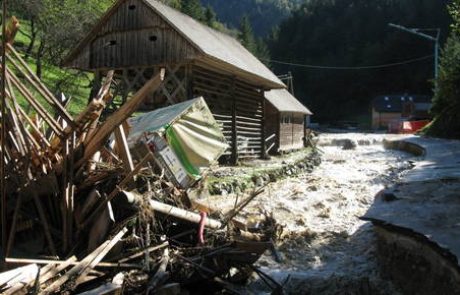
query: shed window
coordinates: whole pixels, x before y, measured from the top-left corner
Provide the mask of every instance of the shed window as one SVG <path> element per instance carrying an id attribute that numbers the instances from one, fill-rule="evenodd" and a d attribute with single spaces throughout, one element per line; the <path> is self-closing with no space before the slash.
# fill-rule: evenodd
<path id="1" fill-rule="evenodd" d="M 129 11 L 130 10 L 132 10 L 136 9 L 136 5 L 132 4 L 128 6 Z"/>
<path id="2" fill-rule="evenodd" d="M 158 39 L 159 38 L 155 35 L 153 35 L 149 37 L 149 40 L 153 42 L 157 41 Z"/>
<path id="3" fill-rule="evenodd" d="M 290 115 L 283 115 L 281 119 L 281 123 L 284 124 L 290 124 L 292 121 L 292 116 Z"/>

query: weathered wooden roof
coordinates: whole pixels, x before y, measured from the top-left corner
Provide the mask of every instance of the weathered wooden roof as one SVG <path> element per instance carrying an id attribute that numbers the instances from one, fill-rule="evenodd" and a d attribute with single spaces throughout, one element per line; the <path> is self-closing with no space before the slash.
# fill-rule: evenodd
<path id="1" fill-rule="evenodd" d="M 290 92 L 285 89 L 275 89 L 277 90 L 266 91 L 265 94 L 266 99 L 280 112 L 285 112 L 300 113 L 308 115 L 312 115 L 312 112 L 293 96 Z"/>
<path id="2" fill-rule="evenodd" d="M 211 28 L 176 10 L 156 0 L 140 0 L 150 8 L 196 48 L 201 54 L 197 58 L 197 62 L 220 69 L 257 84 L 267 89 L 280 88 L 286 87 L 270 70 L 234 38 Z M 119 0 L 102 18 L 96 26 L 90 33 L 71 53 L 65 61 L 64 65 L 69 66 L 82 53 L 84 48 L 97 38 L 97 32 L 110 18 L 116 11 L 119 6 L 127 0 Z M 86 70 L 94 70 L 92 69 L 83 69 Z"/>

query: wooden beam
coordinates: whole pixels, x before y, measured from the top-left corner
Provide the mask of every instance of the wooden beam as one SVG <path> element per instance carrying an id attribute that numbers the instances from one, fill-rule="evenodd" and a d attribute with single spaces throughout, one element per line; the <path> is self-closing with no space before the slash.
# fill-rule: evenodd
<path id="1" fill-rule="evenodd" d="M 104 144 L 107 139 L 114 130 L 131 116 L 138 108 L 144 99 L 146 95 L 156 90 L 161 84 L 164 78 L 164 68 L 159 73 L 151 79 L 129 100 L 119 109 L 106 120 L 98 129 L 93 136 L 85 146 L 84 156 L 76 163 L 76 168 L 80 167 L 88 161 Z"/>
<path id="2" fill-rule="evenodd" d="M 42 294 L 49 294 L 58 292 L 61 286 L 70 279 L 76 276 L 78 281 L 79 276 L 87 274 L 88 268 L 91 269 L 97 266 L 97 265 L 105 256 L 121 239 L 127 232 L 127 228 L 123 228 L 116 236 L 109 240 L 105 242 L 94 251 L 86 257 L 79 263 L 45 289 Z"/>
<path id="3" fill-rule="evenodd" d="M 125 131 L 123 125 L 123 124 L 117 127 L 114 132 L 115 136 L 116 144 L 118 153 L 122 160 L 123 165 L 126 172 L 129 173 L 133 171 L 134 170 L 134 166 L 130 151 L 129 149 Z"/>
<path id="4" fill-rule="evenodd" d="M 59 114 L 69 125 L 73 126 L 74 124 L 72 117 L 63 106 L 40 80 L 27 64 L 10 44 L 8 44 L 7 47 L 13 54 L 23 67 L 26 70 L 23 73 L 24 77 L 29 81 L 44 98 Z M 15 65 L 18 70 L 22 70 L 21 69 L 12 58 L 8 55 L 8 59 Z"/>
<path id="5" fill-rule="evenodd" d="M 58 265 L 66 264 L 67 262 L 68 261 L 58 260 L 35 259 L 19 258 L 14 258 L 8 257 L 5 259 L 7 263 L 12 264 L 28 264 L 33 263 L 41 265 L 55 264 Z M 118 263 L 113 262 L 101 262 L 96 266 L 99 268 L 133 268 L 137 269 L 141 268 L 141 266 L 136 264 Z M 68 264 L 74 266 L 79 264 L 82 262 L 80 261 L 73 261 Z"/>
<path id="6" fill-rule="evenodd" d="M 238 160 L 238 138 L 237 117 L 237 106 L 235 88 L 235 77 L 232 77 L 231 89 L 232 109 L 232 160 L 232 164 L 237 164 Z"/>
<path id="7" fill-rule="evenodd" d="M 266 106 L 266 101 L 264 97 L 264 92 L 261 91 L 262 107 L 262 112 L 263 116 L 262 118 L 261 135 L 263 139 L 265 139 L 266 133 L 266 114 L 265 110 Z M 264 140 L 262 140 L 261 143 L 261 158 L 266 158 L 267 156 L 266 146 Z"/>
<path id="8" fill-rule="evenodd" d="M 79 230 L 82 230 L 92 222 L 92 221 L 107 204 L 121 192 L 124 188 L 132 179 L 145 165 L 148 161 L 155 160 L 153 155 L 150 151 L 136 166 L 133 171 L 126 176 L 116 187 L 107 197 L 104 201 L 102 201 L 86 219 L 79 224 Z"/>
<path id="9" fill-rule="evenodd" d="M 6 69 L 9 77 L 11 77 L 11 82 L 19 91 L 28 102 L 46 122 L 58 136 L 62 136 L 62 129 L 60 125 L 54 119 L 36 100 L 32 93 L 24 86 L 13 72 L 7 67 Z"/>

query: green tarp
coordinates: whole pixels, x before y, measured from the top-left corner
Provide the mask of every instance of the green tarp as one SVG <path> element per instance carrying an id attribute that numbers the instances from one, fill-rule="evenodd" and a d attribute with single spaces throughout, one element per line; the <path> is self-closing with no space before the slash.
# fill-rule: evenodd
<path id="1" fill-rule="evenodd" d="M 169 145 L 173 150 L 189 175 L 195 179 L 199 178 L 202 170 L 207 168 L 221 156 L 228 146 L 219 125 L 214 118 L 211 113 L 203 98 L 202 97 L 143 114 L 129 120 L 131 128 L 128 138 L 128 143 L 131 149 L 141 142 L 149 142 L 152 138 L 158 134 L 165 137 Z"/>

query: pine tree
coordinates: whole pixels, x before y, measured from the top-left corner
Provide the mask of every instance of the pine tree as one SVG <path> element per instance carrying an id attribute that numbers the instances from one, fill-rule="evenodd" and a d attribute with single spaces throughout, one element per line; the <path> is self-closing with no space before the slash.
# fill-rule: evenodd
<path id="1" fill-rule="evenodd" d="M 205 20 L 205 17 L 202 5 L 200 1 L 201 0 L 182 0 L 181 5 L 182 12 L 186 14 L 199 21 L 201 21 Z"/>
<path id="2" fill-rule="evenodd" d="M 270 66 L 269 62 L 270 58 L 270 52 L 268 47 L 264 40 L 262 38 L 258 38 L 256 44 L 256 49 L 257 47 L 256 54 L 256 55 L 265 65 Z"/>
<path id="3" fill-rule="evenodd" d="M 254 54 L 257 54 L 257 46 L 249 19 L 247 15 L 244 15 L 241 20 L 240 26 L 240 30 L 239 39 L 241 43 L 246 49 Z"/>
<path id="4" fill-rule="evenodd" d="M 181 10 L 182 2 L 181 0 L 160 0 L 160 2 L 162 2 L 168 5 L 173 8 L 180 10 Z"/>
<path id="5" fill-rule="evenodd" d="M 216 20 L 217 22 L 216 15 L 216 14 L 212 7 L 209 4 L 206 8 L 205 13 L 205 21 L 208 26 L 214 28 L 215 24 Z"/>

